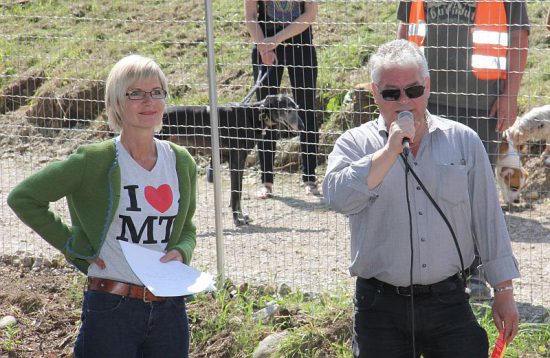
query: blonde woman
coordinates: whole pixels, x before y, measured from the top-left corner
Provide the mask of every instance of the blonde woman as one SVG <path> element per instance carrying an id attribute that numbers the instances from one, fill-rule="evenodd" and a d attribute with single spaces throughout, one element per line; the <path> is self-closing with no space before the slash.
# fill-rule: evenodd
<path id="1" fill-rule="evenodd" d="M 84 295 L 81 326 L 74 352 L 76 357 L 188 357 L 189 332 L 184 297 L 158 297 L 147 290 L 131 269 L 120 247 L 121 240 L 165 253 L 160 262 L 179 261 L 189 264 L 196 241 L 196 230 L 192 220 L 195 210 L 196 164 L 185 148 L 154 138 L 154 133 L 161 128 L 167 90 L 166 78 L 158 65 L 151 59 L 136 55 L 122 58 L 112 69 L 107 80 L 105 99 L 110 128 L 120 133 L 117 137 L 99 143 L 84 145 L 65 160 L 53 163 L 18 184 L 9 195 L 8 203 L 21 220 L 62 253 L 74 265 L 88 277 L 87 289 Z M 67 223 L 51 210 L 49 203 L 57 201 L 66 197 L 72 221 Z"/>

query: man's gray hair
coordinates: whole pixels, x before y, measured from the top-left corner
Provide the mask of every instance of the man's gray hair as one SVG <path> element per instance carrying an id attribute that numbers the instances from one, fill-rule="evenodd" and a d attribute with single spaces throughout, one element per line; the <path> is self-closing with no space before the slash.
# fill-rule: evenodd
<path id="1" fill-rule="evenodd" d="M 388 68 L 415 66 L 420 70 L 423 78 L 429 77 L 428 65 L 423 53 L 416 44 L 404 39 L 399 39 L 388 42 L 380 46 L 376 52 L 369 58 L 368 67 L 371 79 L 376 85 L 378 83 L 381 70 Z"/>

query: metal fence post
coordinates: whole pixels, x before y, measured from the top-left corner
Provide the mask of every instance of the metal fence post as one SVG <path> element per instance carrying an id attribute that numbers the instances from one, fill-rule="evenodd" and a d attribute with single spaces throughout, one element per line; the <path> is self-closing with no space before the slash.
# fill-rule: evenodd
<path id="1" fill-rule="evenodd" d="M 216 239 L 217 269 L 217 283 L 218 289 L 223 288 L 225 277 L 225 262 L 222 215 L 222 209 L 221 202 L 222 198 L 221 187 L 220 166 L 220 149 L 219 145 L 217 89 L 216 85 L 214 47 L 212 16 L 212 0 L 205 0 L 205 10 L 207 42 L 208 77 L 209 89 L 210 116 L 212 132 L 212 159 L 214 186 L 215 224 Z"/>

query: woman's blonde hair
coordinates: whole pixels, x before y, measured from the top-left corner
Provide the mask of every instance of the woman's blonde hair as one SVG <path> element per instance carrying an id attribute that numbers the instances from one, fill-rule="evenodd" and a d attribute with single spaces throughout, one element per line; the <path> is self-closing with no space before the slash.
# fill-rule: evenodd
<path id="1" fill-rule="evenodd" d="M 153 78 L 158 78 L 163 89 L 167 92 L 167 80 L 159 65 L 152 59 L 138 55 L 131 55 L 123 58 L 116 63 L 111 70 L 107 78 L 105 94 L 105 102 L 107 113 L 109 126 L 111 130 L 119 132 L 122 128 L 122 121 L 126 94 L 130 85 L 136 82 Z M 162 123 L 154 130 L 161 131 Z"/>

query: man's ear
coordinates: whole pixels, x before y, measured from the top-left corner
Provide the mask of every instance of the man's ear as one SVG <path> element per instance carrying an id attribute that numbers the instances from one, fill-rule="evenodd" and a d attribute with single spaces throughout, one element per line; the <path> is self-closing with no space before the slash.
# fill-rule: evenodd
<path id="1" fill-rule="evenodd" d="M 377 87 L 373 80 L 370 84 L 370 87 L 371 93 L 373 97 L 375 103 L 378 104 L 379 92 Z"/>
<path id="2" fill-rule="evenodd" d="M 370 82 L 370 89 L 374 97 L 375 96 L 379 93 L 378 92 L 376 86 L 374 82 Z"/>

